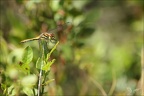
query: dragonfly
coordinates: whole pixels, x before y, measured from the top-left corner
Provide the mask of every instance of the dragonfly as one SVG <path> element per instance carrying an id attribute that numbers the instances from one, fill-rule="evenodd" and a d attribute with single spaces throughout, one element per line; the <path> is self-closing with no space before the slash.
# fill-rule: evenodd
<path id="1" fill-rule="evenodd" d="M 22 40 L 21 43 L 25 43 L 31 41 L 43 39 L 47 39 L 51 41 L 52 43 L 52 41 L 56 41 L 56 39 L 54 35 L 55 32 L 65 29 L 65 27 L 66 27 L 68 23 L 71 23 L 69 22 L 68 22 L 63 25 L 58 25 L 57 28 L 52 29 L 47 31 L 47 32 L 42 33 L 38 36 L 33 38 Z"/>

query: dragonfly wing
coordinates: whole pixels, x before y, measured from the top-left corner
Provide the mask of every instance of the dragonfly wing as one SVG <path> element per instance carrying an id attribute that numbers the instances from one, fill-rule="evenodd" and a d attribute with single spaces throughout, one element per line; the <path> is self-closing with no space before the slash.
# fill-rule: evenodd
<path id="1" fill-rule="evenodd" d="M 65 30 L 68 26 L 70 23 L 71 22 L 68 22 L 63 25 L 59 25 L 55 28 L 50 30 L 49 29 L 47 33 L 55 33 L 59 31 Z"/>
<path id="2" fill-rule="evenodd" d="M 50 30 L 49 29 L 47 33 L 55 33 L 59 30 L 56 28 Z"/>

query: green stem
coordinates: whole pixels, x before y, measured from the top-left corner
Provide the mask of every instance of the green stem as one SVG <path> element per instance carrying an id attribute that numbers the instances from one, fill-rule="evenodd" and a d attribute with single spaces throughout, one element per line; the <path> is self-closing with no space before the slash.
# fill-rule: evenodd
<path id="1" fill-rule="evenodd" d="M 33 95 L 35 96 L 36 95 L 35 92 L 34 87 L 33 89 Z"/>
<path id="2" fill-rule="evenodd" d="M 37 93 L 39 94 L 36 96 L 39 96 L 44 93 L 41 93 L 41 82 L 42 72 L 42 68 L 44 64 L 44 60 L 41 66 L 39 75 L 38 88 Z M 41 57 L 43 61 L 44 59 L 44 46 L 42 41 L 40 39 L 39 41 L 39 47 L 40 51 L 41 55 L 40 53 L 40 59 Z"/>
<path id="3" fill-rule="evenodd" d="M 44 82 L 46 81 L 46 77 L 49 73 L 51 71 L 49 71 L 45 73 L 44 79 L 42 84 L 46 83 Z M 44 91 L 44 85 L 42 87 L 42 94 Z"/>

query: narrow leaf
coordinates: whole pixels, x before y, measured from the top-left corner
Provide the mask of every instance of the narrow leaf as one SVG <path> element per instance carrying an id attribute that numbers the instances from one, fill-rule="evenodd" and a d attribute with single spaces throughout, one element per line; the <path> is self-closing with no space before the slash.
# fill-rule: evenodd
<path id="1" fill-rule="evenodd" d="M 50 70 L 51 65 L 55 62 L 55 59 L 53 59 L 53 60 L 48 62 L 45 66 L 43 66 L 42 70 L 46 71 Z"/>
<path id="2" fill-rule="evenodd" d="M 50 56 L 52 53 L 56 48 L 59 42 L 59 40 L 55 45 L 50 52 L 50 53 L 47 54 L 47 56 L 46 60 L 47 60 L 51 57 Z"/>
<path id="3" fill-rule="evenodd" d="M 55 80 L 56 79 L 51 79 L 47 81 L 43 84 L 41 85 L 46 85 Z"/>

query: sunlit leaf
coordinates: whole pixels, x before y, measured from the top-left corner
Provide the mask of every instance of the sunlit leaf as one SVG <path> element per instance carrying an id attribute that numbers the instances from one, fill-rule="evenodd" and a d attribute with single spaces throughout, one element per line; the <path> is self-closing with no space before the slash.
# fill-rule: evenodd
<path id="1" fill-rule="evenodd" d="M 6 84 L 1 83 L 1 87 L 3 91 L 4 94 L 6 94 L 7 90 L 7 88 Z"/>
<path id="2" fill-rule="evenodd" d="M 35 75 L 27 75 L 29 76 L 25 76 L 21 81 L 21 85 L 22 83 L 23 87 L 32 87 L 36 84 L 37 80 L 37 76 Z"/>
<path id="3" fill-rule="evenodd" d="M 24 73 L 27 74 L 31 73 L 30 72 L 30 68 L 29 64 L 26 64 L 20 61 L 18 65 L 18 69 Z"/>
<path id="4" fill-rule="evenodd" d="M 25 64 L 29 64 L 32 60 L 33 56 L 33 52 L 30 46 L 29 46 L 25 48 L 24 53 L 22 58 L 22 62 Z"/>
<path id="5" fill-rule="evenodd" d="M 45 63 L 42 58 L 39 57 L 36 63 L 36 68 L 41 69 L 41 65 L 42 67 Z"/>
<path id="6" fill-rule="evenodd" d="M 28 95 L 26 96 L 33 96 L 33 92 L 32 88 L 26 87 L 22 89 L 24 90 L 22 91 L 26 94 Z"/>
<path id="7" fill-rule="evenodd" d="M 56 79 L 51 79 L 49 80 L 48 80 L 43 84 L 41 85 L 46 85 L 55 80 Z"/>
<path id="8" fill-rule="evenodd" d="M 33 56 L 33 52 L 31 48 L 31 46 L 30 48 L 29 46 L 25 48 L 22 58 L 22 61 L 19 62 L 19 66 L 20 70 L 24 72 L 25 73 L 29 74 L 30 72 L 30 68 L 29 64 L 32 60 Z"/>
<path id="9" fill-rule="evenodd" d="M 12 79 L 14 79 L 18 78 L 19 74 L 18 70 L 17 70 L 16 66 L 9 66 L 6 71 L 8 76 Z"/>
<path id="10" fill-rule="evenodd" d="M 29 74 L 30 72 L 30 68 L 29 64 L 23 64 L 21 67 L 24 72 Z"/>
<path id="11" fill-rule="evenodd" d="M 42 70 L 48 71 L 48 69 L 49 71 L 51 66 L 55 61 L 55 59 L 53 59 L 53 60 L 48 62 L 45 66 L 43 66 Z"/>
<path id="12" fill-rule="evenodd" d="M 9 96 L 12 96 L 16 95 L 16 90 L 14 85 L 12 85 L 8 88 L 8 92 Z"/>

